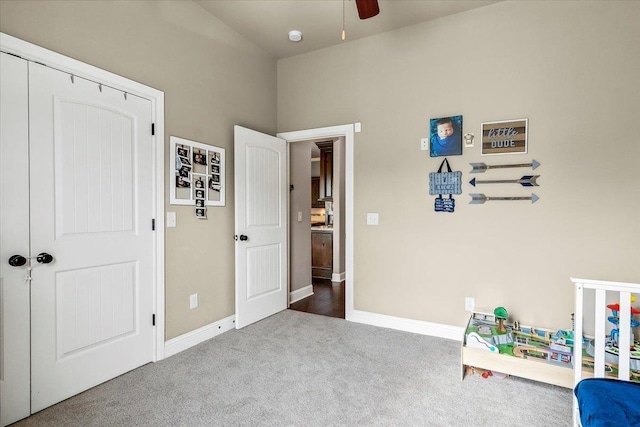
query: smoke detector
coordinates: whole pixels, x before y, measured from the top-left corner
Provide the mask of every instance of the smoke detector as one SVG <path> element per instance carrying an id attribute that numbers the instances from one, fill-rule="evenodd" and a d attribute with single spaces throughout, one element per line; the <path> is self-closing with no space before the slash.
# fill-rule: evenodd
<path id="1" fill-rule="evenodd" d="M 291 30 L 290 32 L 289 30 L 288 36 L 289 40 L 293 42 L 300 42 L 302 39 L 302 32 L 298 30 Z"/>

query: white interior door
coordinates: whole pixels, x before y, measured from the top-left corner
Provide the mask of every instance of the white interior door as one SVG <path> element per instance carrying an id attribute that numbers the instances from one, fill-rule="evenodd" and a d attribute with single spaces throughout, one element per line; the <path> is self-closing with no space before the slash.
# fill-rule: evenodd
<path id="1" fill-rule="evenodd" d="M 14 255 L 29 256 L 29 188 L 28 139 L 28 94 L 27 61 L 4 53 L 0 53 L 0 423 L 4 426 L 30 415 L 29 319 L 29 283 L 25 281 L 26 271 L 24 266 L 11 267 L 7 261 Z"/>
<path id="2" fill-rule="evenodd" d="M 241 328 L 287 308 L 288 285 L 287 208 L 287 181 L 286 142 L 281 139 L 235 125 L 234 130 L 235 221 L 236 245 L 236 328 Z"/>

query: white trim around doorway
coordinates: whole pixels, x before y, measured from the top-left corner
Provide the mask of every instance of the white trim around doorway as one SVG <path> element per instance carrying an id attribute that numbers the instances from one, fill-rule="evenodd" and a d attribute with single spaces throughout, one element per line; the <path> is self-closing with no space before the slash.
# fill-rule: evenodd
<path id="1" fill-rule="evenodd" d="M 7 53 L 18 56 L 26 60 L 35 61 L 47 66 L 72 75 L 92 81 L 150 100 L 152 107 L 152 122 L 155 126 L 155 135 L 152 135 L 154 171 L 153 193 L 155 218 L 154 249 L 154 311 L 155 315 L 154 362 L 164 358 L 165 344 L 164 335 L 165 327 L 164 260 L 164 217 L 165 213 L 164 200 L 164 92 L 139 83 L 107 71 L 0 32 L 0 50 Z"/>
<path id="2" fill-rule="evenodd" d="M 306 140 L 322 138 L 345 137 L 345 236 L 345 307 L 345 316 L 346 320 L 352 321 L 354 309 L 353 299 L 354 279 L 353 270 L 354 214 L 354 128 L 354 124 L 349 124 L 329 127 L 277 133 L 277 137 L 284 139 L 287 143 Z"/>

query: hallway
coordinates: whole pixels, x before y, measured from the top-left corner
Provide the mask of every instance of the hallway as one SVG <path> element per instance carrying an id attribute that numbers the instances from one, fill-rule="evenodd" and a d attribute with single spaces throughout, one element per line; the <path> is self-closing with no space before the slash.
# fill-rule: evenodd
<path id="1" fill-rule="evenodd" d="M 345 318 L 345 281 L 333 283 L 328 279 L 313 278 L 313 285 L 314 295 L 308 297 L 291 304 L 289 308 L 293 310 L 343 319 Z"/>

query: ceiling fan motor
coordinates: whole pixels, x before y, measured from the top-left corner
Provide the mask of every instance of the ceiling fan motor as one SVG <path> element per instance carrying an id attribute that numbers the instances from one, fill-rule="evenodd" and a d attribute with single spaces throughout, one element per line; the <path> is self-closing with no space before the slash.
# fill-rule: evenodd
<path id="1" fill-rule="evenodd" d="M 380 10 L 379 9 L 378 0 L 355 0 L 360 20 L 361 19 L 367 19 L 375 16 L 379 14 Z"/>

